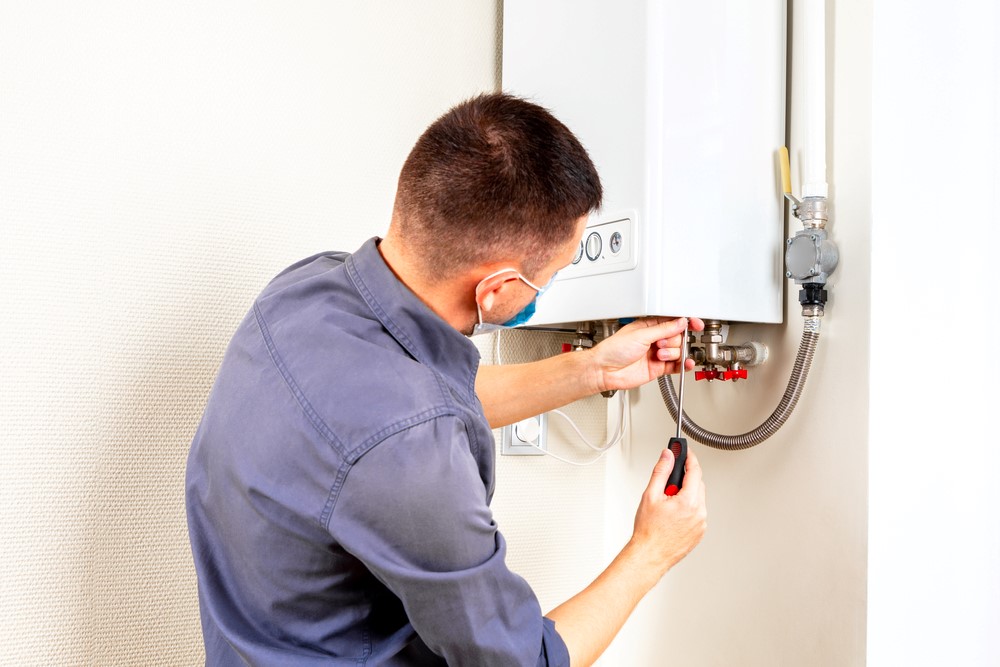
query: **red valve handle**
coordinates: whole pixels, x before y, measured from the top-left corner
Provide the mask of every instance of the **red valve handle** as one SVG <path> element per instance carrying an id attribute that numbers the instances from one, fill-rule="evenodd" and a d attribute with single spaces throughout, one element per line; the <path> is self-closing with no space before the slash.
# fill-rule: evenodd
<path id="1" fill-rule="evenodd" d="M 712 380 L 721 379 L 725 381 L 727 380 L 748 379 L 748 374 L 747 369 L 737 369 L 724 371 L 713 370 L 695 371 L 695 381 L 706 380 Z"/>

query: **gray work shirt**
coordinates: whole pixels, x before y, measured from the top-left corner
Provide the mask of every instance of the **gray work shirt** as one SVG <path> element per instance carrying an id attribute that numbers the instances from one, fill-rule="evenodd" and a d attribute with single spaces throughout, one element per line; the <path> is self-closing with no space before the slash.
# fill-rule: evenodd
<path id="1" fill-rule="evenodd" d="M 186 492 L 189 532 L 197 572 L 201 615 L 208 665 L 301 665 L 569 665 L 568 651 L 526 582 L 505 566 L 505 543 L 488 509 L 494 487 L 495 443 L 473 387 L 480 357 L 474 345 L 421 302 L 387 267 L 373 238 L 354 254 L 326 253 L 301 261 L 277 276 L 259 296 L 228 347 L 188 459 Z"/>

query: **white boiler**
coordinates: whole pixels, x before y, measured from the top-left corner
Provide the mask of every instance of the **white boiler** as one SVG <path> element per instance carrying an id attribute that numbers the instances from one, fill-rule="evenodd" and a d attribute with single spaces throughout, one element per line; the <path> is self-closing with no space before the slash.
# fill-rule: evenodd
<path id="1" fill-rule="evenodd" d="M 689 315 L 722 320 L 776 323 L 782 320 L 784 226 L 778 151 L 785 144 L 786 0 L 615 0 L 504 0 L 503 89 L 547 106 L 581 139 L 596 164 L 605 187 L 605 206 L 591 218 L 575 262 L 559 273 L 553 286 L 539 300 L 532 326 L 653 315 Z"/>

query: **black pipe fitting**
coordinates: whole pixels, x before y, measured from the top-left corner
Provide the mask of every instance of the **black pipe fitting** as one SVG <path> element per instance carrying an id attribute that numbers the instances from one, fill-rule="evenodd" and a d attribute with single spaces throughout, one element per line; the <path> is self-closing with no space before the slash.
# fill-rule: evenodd
<path id="1" fill-rule="evenodd" d="M 813 283 L 808 283 L 802 285 L 799 295 L 799 301 L 802 306 L 824 306 L 828 298 L 828 294 L 823 284 Z"/>

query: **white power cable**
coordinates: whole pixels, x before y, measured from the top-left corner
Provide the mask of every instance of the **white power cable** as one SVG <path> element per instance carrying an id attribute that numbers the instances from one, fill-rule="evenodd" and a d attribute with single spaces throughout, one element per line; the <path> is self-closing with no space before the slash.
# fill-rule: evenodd
<path id="1" fill-rule="evenodd" d="M 593 464 L 602 458 L 610 450 L 605 450 L 589 461 L 581 462 L 574 461 L 564 458 L 549 451 L 541 448 L 534 444 L 529 443 L 529 445 L 538 449 L 544 454 L 565 464 L 581 467 L 585 467 Z"/>
<path id="2" fill-rule="evenodd" d="M 551 410 L 550 413 L 555 414 L 566 420 L 583 443 L 593 450 L 600 452 L 606 451 L 620 442 L 624 436 L 625 426 L 626 404 L 627 399 L 625 391 L 619 391 L 619 420 L 614 432 L 607 442 L 602 445 L 595 445 L 585 436 L 573 420 L 565 413 L 557 409 Z"/>
<path id="3" fill-rule="evenodd" d="M 619 390 L 619 417 L 617 426 L 607 442 L 602 445 L 595 445 L 586 437 L 574 420 L 561 410 L 554 409 L 549 412 L 563 418 L 569 425 L 583 443 L 593 450 L 599 452 L 599 455 L 588 461 L 584 462 L 573 461 L 562 457 L 533 443 L 526 443 L 544 454 L 564 463 L 576 466 L 587 466 L 597 462 L 612 448 L 621 442 L 625 436 L 629 425 L 629 403 L 626 391 Z M 497 365 L 502 365 L 500 338 L 501 330 L 496 330 L 495 335 L 495 341 L 494 360 Z"/>
<path id="4" fill-rule="evenodd" d="M 502 330 L 497 330 L 495 333 L 495 346 L 494 361 L 496 365 L 503 365 L 503 362 L 501 358 L 500 335 Z"/>
<path id="5" fill-rule="evenodd" d="M 582 467 L 594 464 L 623 439 L 628 429 L 629 423 L 629 406 L 626 392 L 620 391 L 622 395 L 620 402 L 621 408 L 618 425 L 615 430 L 615 436 L 602 447 L 595 446 L 586 439 L 572 420 L 561 411 L 553 410 L 557 414 L 567 420 L 578 435 L 587 445 L 596 451 L 600 452 L 597 456 L 588 461 L 581 462 L 569 460 L 556 454 L 533 443 L 527 443 L 544 454 L 566 464 Z"/>

